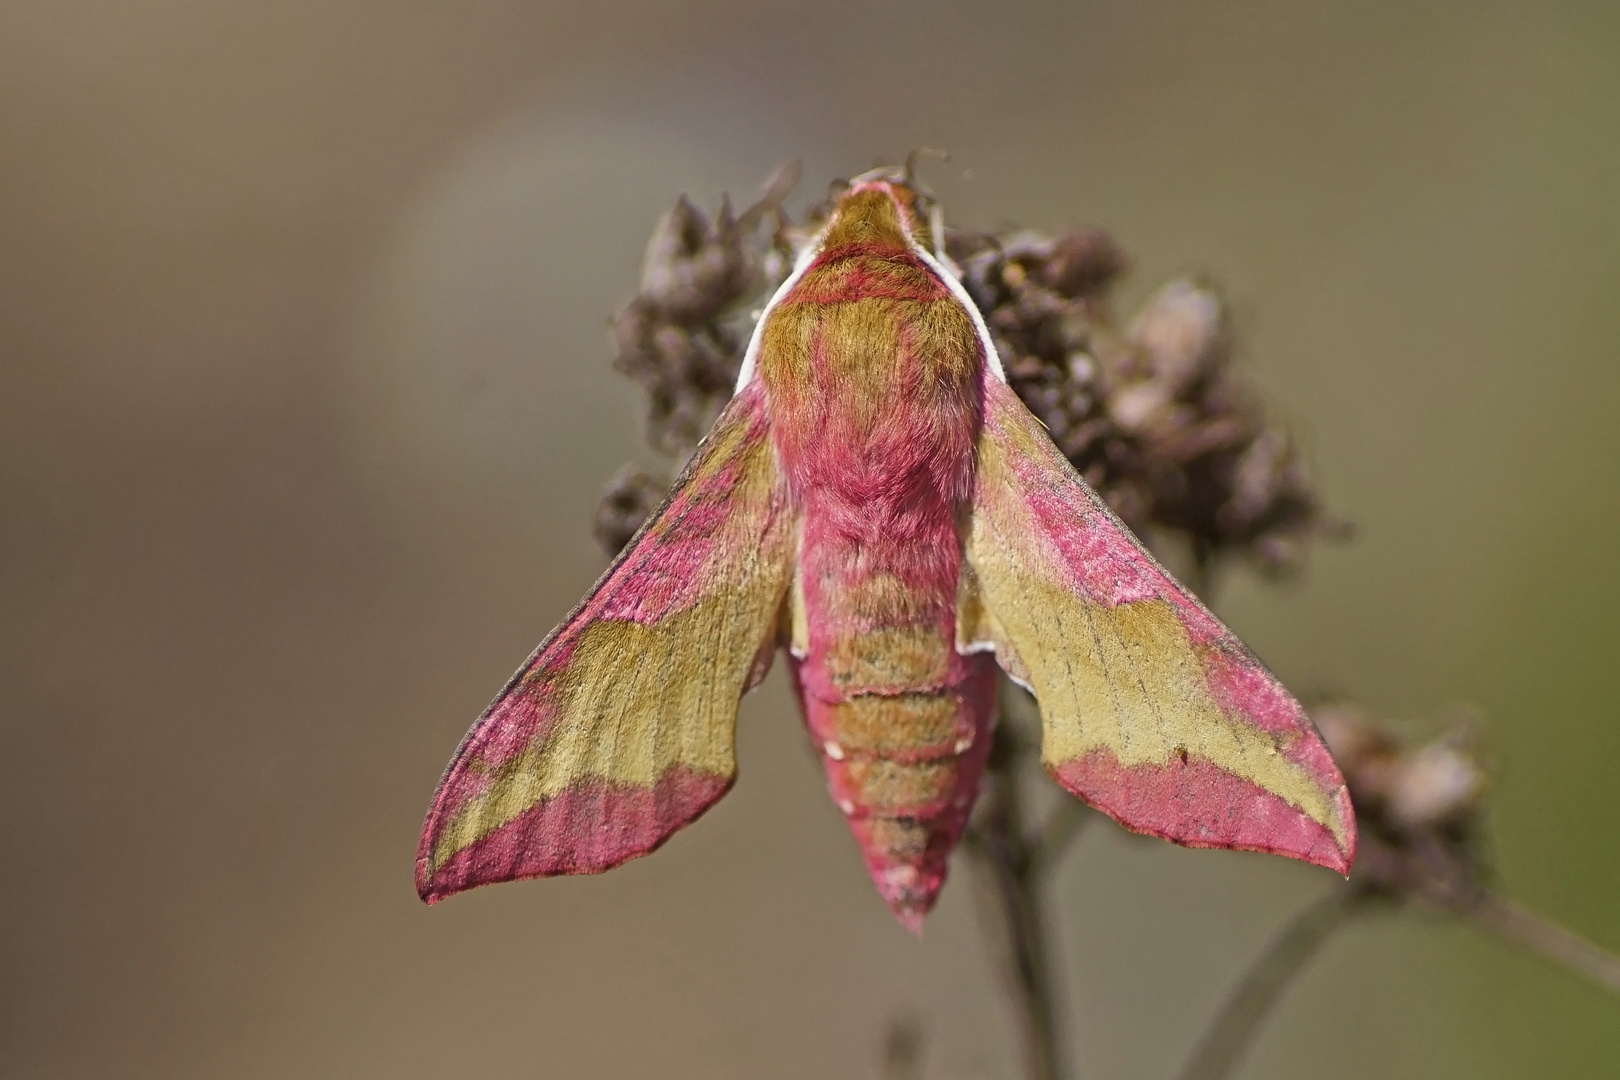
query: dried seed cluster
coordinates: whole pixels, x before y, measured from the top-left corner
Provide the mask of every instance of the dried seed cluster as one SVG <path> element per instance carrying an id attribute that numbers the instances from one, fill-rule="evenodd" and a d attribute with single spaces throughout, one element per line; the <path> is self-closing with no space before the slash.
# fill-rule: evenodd
<path id="1" fill-rule="evenodd" d="M 957 230 L 946 232 L 947 253 L 960 265 L 965 286 L 985 315 L 1014 388 L 1078 469 L 1132 528 L 1151 537 L 1176 533 L 1187 540 L 1200 577 L 1226 556 L 1245 555 L 1266 570 L 1287 570 L 1301 563 L 1309 538 L 1344 529 L 1322 510 L 1295 440 L 1266 418 L 1258 397 L 1235 367 L 1231 320 L 1221 295 L 1209 284 L 1181 279 L 1163 286 L 1124 329 L 1115 321 L 1109 297 L 1128 263 L 1113 239 L 1102 231 L 1081 231 L 1054 238 L 1026 232 L 1006 236 Z M 749 311 L 786 272 L 793 246 L 811 233 L 833 204 L 829 197 L 795 226 L 779 208 L 795 177 L 786 171 L 773 178 L 762 201 L 737 218 L 726 203 L 708 220 L 684 197 L 660 221 L 650 242 L 640 292 L 615 319 L 616 368 L 638 380 L 649 394 L 649 443 L 675 460 L 685 460 L 731 393 L 752 320 Z M 615 479 L 599 509 L 594 531 L 605 549 L 617 552 L 650 512 L 670 478 L 633 466 Z"/>
<path id="2" fill-rule="evenodd" d="M 1414 745 L 1350 704 L 1332 703 L 1313 708 L 1311 715 L 1345 777 L 1355 809 L 1360 840 L 1354 881 L 1365 890 L 1392 898 L 1412 897 L 1445 907 L 1467 908 L 1477 900 L 1488 878 L 1484 812 L 1490 774 L 1475 745 L 1471 721 L 1463 719 L 1432 741 Z"/>
<path id="3" fill-rule="evenodd" d="M 1234 362 L 1234 337 L 1227 305 L 1209 283 L 1180 278 L 1164 285 L 1123 329 L 1116 320 L 1109 296 L 1128 263 L 1108 233 L 1089 229 L 1053 239 L 1028 232 L 1006 237 L 958 232 L 948 234 L 948 248 L 963 270 L 964 284 L 984 313 L 1013 386 L 1078 470 L 1134 530 L 1151 536 L 1172 532 L 1186 537 L 1199 570 L 1206 571 L 1226 555 L 1246 555 L 1267 571 L 1297 568 L 1311 536 L 1344 528 L 1322 511 L 1297 444 L 1286 431 L 1268 421 L 1258 397 Z"/>
<path id="4" fill-rule="evenodd" d="M 675 457 L 690 453 L 714 417 L 716 403 L 723 401 L 733 389 L 745 340 L 731 315 L 740 302 L 759 293 L 765 283 L 762 253 L 725 203 L 712 222 L 683 196 L 658 222 L 648 246 L 640 292 L 620 310 L 613 327 L 617 348 L 616 369 L 641 383 L 649 399 L 648 437 L 655 449 Z"/>
<path id="5" fill-rule="evenodd" d="M 746 306 L 785 277 L 789 256 L 788 223 L 778 206 L 798 180 L 797 165 L 782 169 L 771 179 L 761 200 L 737 217 L 726 199 L 711 221 L 684 196 L 657 222 L 647 248 L 640 290 L 614 319 L 615 369 L 639 382 L 648 397 L 647 436 L 650 445 L 677 464 L 684 463 L 732 393 L 753 320 Z M 673 477 L 632 463 L 610 483 L 597 511 L 592 532 L 610 555 L 622 549 L 658 503 Z M 760 226 L 768 221 L 776 227 L 765 236 Z"/>

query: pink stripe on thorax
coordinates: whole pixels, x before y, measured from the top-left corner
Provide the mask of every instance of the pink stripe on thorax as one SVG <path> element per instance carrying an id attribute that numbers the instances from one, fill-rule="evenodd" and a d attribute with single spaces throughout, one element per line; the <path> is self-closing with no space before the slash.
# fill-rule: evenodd
<path id="1" fill-rule="evenodd" d="M 935 280 L 925 264 L 907 251 L 876 244 L 849 244 L 821 253 L 800 281 L 783 300 L 785 305 L 834 303 L 881 299 L 923 302 L 948 299 L 952 296 L 943 284 Z M 912 273 L 883 273 L 868 261 L 916 272 Z M 849 264 L 838 272 L 817 272 L 840 263 Z"/>

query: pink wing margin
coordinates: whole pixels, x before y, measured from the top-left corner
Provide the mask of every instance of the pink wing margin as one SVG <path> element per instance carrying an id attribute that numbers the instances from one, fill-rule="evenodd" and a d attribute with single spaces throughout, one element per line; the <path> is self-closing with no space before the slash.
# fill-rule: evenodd
<path id="1" fill-rule="evenodd" d="M 430 904 L 473 886 L 537 876 L 599 872 L 652 851 L 720 798 L 735 780 L 734 727 L 739 698 L 765 674 L 776 644 L 779 616 L 791 571 L 793 528 L 771 446 L 760 388 L 744 390 L 727 406 L 668 496 L 577 609 L 545 640 L 468 732 L 440 783 L 421 834 L 416 871 L 418 892 Z"/>
<path id="2" fill-rule="evenodd" d="M 991 645 L 1004 669 L 1035 692 L 1043 717 L 1043 761 L 1064 787 L 1129 828 L 1190 846 L 1233 848 L 1287 855 L 1347 873 L 1355 850 L 1355 825 L 1350 799 L 1339 771 L 1303 708 L 1240 640 L 1165 571 L 1077 474 L 1012 391 L 996 379 L 987 379 L 985 418 L 967 546 L 973 579 L 966 583 L 971 604 L 964 646 Z"/>

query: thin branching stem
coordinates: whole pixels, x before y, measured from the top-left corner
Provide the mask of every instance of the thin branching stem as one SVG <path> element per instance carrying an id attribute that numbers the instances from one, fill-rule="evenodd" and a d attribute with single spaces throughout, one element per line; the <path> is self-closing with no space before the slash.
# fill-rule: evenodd
<path id="1" fill-rule="evenodd" d="M 1483 892 L 1463 912 L 1477 924 L 1504 938 L 1595 982 L 1614 993 L 1620 993 L 1620 958 L 1566 929 L 1492 893 Z"/>
<path id="2" fill-rule="evenodd" d="M 922 1080 L 923 1039 L 921 1029 L 915 1020 L 908 1017 L 892 1022 L 886 1032 L 883 1049 L 884 1080 Z"/>
<path id="3" fill-rule="evenodd" d="M 1027 877 L 1014 872 L 1004 860 L 992 855 L 990 861 L 1005 931 L 1005 964 L 1018 1018 L 1025 1071 L 1030 1080 L 1061 1080 L 1066 1074 L 1060 1049 L 1045 921 L 1040 899 Z"/>
<path id="4" fill-rule="evenodd" d="M 1299 912 L 1251 965 L 1243 979 L 1227 997 L 1180 1074 L 1180 1080 L 1222 1080 L 1231 1075 L 1288 987 L 1326 940 L 1369 901 L 1369 895 L 1353 887 L 1341 886 Z"/>
<path id="5" fill-rule="evenodd" d="M 1044 823 L 1032 847 L 1030 875 L 1041 881 L 1054 867 L 1096 813 L 1077 799 L 1063 798 Z"/>
<path id="6" fill-rule="evenodd" d="M 1016 1014 L 1021 1056 L 1026 1080 L 1063 1080 L 1070 1075 L 1063 1051 L 1053 950 L 1044 898 L 1046 871 L 1087 819 L 1083 806 L 1079 814 L 1054 813 L 1034 836 L 1026 830 L 1022 760 L 1025 752 L 1009 723 L 998 727 L 995 747 L 987 770 L 985 800 L 979 817 L 968 836 L 969 850 L 978 856 L 988 872 L 1001 939 L 1003 976 Z"/>

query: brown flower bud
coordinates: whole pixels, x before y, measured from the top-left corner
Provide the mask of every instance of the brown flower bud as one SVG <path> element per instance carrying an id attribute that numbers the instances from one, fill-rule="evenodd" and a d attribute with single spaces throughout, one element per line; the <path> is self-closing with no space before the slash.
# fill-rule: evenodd
<path id="1" fill-rule="evenodd" d="M 711 224 L 684 195 L 658 222 L 648 246 L 642 276 L 642 297 L 671 318 L 696 321 L 712 318 L 762 286 L 762 252 L 755 248 L 750 237 L 735 223 L 728 202 L 723 200 L 721 209 Z"/>
<path id="2" fill-rule="evenodd" d="M 1470 815 L 1477 809 L 1486 788 L 1487 778 L 1483 767 L 1471 753 L 1463 736 L 1452 733 L 1405 755 L 1397 765 L 1388 791 L 1388 809 L 1393 820 L 1405 829 L 1418 830 L 1447 825 Z"/>
<path id="3" fill-rule="evenodd" d="M 1042 280 L 1062 296 L 1070 298 L 1088 297 L 1101 293 L 1124 272 L 1128 264 L 1125 256 L 1110 234 L 1100 228 L 1071 232 L 1061 237 L 1052 245 L 1041 274 Z"/>
<path id="4" fill-rule="evenodd" d="M 655 476 L 639 466 L 632 465 L 625 468 L 612 481 L 598 506 L 593 526 L 593 535 L 605 551 L 612 555 L 623 549 L 662 500 L 669 483 L 668 479 Z"/>
<path id="5" fill-rule="evenodd" d="M 1223 303 L 1214 290 L 1187 280 L 1176 280 L 1162 287 L 1149 301 L 1130 328 L 1128 337 L 1146 352 L 1155 375 L 1179 394 L 1225 361 L 1229 348 L 1228 325 Z"/>

